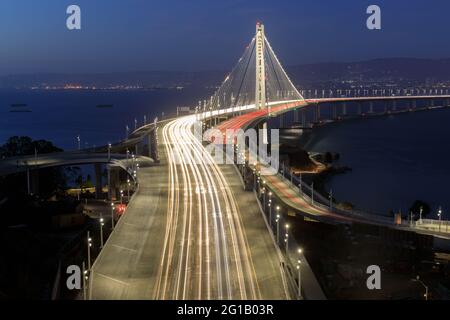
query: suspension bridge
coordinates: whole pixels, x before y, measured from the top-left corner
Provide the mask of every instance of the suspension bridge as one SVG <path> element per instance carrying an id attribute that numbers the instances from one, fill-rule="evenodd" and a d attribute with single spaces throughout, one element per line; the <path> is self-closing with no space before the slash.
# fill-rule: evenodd
<path id="1" fill-rule="evenodd" d="M 325 298 L 301 250 L 286 245 L 285 252 L 281 249 L 278 229 L 281 217 L 273 214 L 266 195 L 278 196 L 278 200 L 301 215 L 328 222 L 351 223 L 355 221 L 397 227 L 394 223 L 376 217 L 348 212 L 340 212 L 328 206 L 325 200 L 312 194 L 309 187 L 286 176 L 286 171 L 267 177 L 261 175 L 257 164 L 249 164 L 243 169 L 231 164 L 217 164 L 193 133 L 193 127 L 199 119 L 207 127 L 215 127 L 221 130 L 237 130 L 255 126 L 267 130 L 267 119 L 293 111 L 295 119 L 305 128 L 320 125 L 324 120 L 324 108 L 328 110 L 332 121 L 352 116 L 365 116 L 401 112 L 400 104 L 406 103 L 408 112 L 424 108 L 417 103 L 425 100 L 427 109 L 450 105 L 450 95 L 392 95 L 369 97 L 365 92 L 359 97 L 304 97 L 287 75 L 265 34 L 264 25 L 257 22 L 255 34 L 235 66 L 212 96 L 198 102 L 194 114 L 154 123 L 150 131 L 147 125 L 133 132 L 132 138 L 115 145 L 118 151 L 141 144 L 150 134 L 152 143 L 136 149 L 136 153 L 157 159 L 156 164 L 137 170 L 138 187 L 130 202 L 125 215 L 121 218 L 89 271 L 89 299 L 290 299 L 295 298 L 321 299 Z M 242 169 L 249 170 L 254 176 L 254 192 L 243 192 L 245 176 Z M 38 162 L 40 166 L 62 165 L 57 161 L 68 162 L 72 155 L 66 153 L 53 157 L 51 163 Z M 442 235 L 434 230 L 420 229 L 424 233 Z M 285 258 L 293 249 L 296 259 Z M 114 161 L 114 155 L 108 155 L 107 161 Z M 5 163 L 4 172 L 12 169 Z M 291 261 L 304 261 L 300 266 Z M 292 273 L 296 266 L 300 273 Z M 276 223 L 278 232 L 272 232 Z"/>

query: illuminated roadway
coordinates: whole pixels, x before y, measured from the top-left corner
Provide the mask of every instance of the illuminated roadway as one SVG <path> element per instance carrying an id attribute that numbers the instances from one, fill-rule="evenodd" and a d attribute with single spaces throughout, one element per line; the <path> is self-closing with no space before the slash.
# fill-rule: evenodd
<path id="1" fill-rule="evenodd" d="M 288 299 L 287 286 L 281 270 L 279 254 L 268 231 L 254 194 L 243 191 L 243 186 L 234 166 L 216 164 L 199 141 L 193 136 L 192 127 L 196 121 L 194 115 L 171 121 L 158 130 L 160 145 L 161 165 L 140 169 L 138 173 L 139 188 L 129 205 L 126 214 L 122 217 L 93 266 L 90 281 L 90 299 Z"/>
<path id="2" fill-rule="evenodd" d="M 272 241 L 253 193 L 243 192 L 242 183 L 233 165 L 219 165 L 213 162 L 210 155 L 193 135 L 192 128 L 196 116 L 192 115 L 171 121 L 158 128 L 160 165 L 140 169 L 138 173 L 139 187 L 124 215 L 119 222 L 93 266 L 90 281 L 90 298 L 97 299 L 287 299 L 286 282 L 280 268 L 280 256 Z M 250 112 L 218 125 L 222 130 L 244 128 L 259 118 L 267 116 L 268 110 L 254 110 L 254 105 L 224 110 L 212 110 L 203 114 L 203 118 L 249 110 Z M 281 104 L 271 103 L 270 113 L 276 114 L 307 105 L 307 101 L 292 101 Z M 331 214 L 326 210 L 319 210 L 302 200 L 303 209 L 317 216 Z M 274 183 L 275 176 L 268 178 L 268 183 Z"/>
<path id="3" fill-rule="evenodd" d="M 282 202 L 310 217 L 316 219 L 334 223 L 348 223 L 355 222 L 380 225 L 387 225 L 390 227 L 413 231 L 418 233 L 436 236 L 443 238 L 449 238 L 447 233 L 448 229 L 442 232 L 403 225 L 399 226 L 394 225 L 393 219 L 369 214 L 356 214 L 348 213 L 342 214 L 331 211 L 325 206 L 319 206 L 311 204 L 311 201 L 298 193 L 298 187 L 290 185 L 290 182 L 277 175 L 264 176 L 267 187 L 275 192 Z M 246 129 L 270 115 L 272 116 L 281 114 L 299 108 L 305 107 L 312 103 L 365 101 L 376 100 L 430 99 L 449 99 L 450 96 L 392 96 L 388 97 L 364 97 L 342 98 L 307 99 L 302 102 L 292 102 L 275 105 L 270 108 L 252 111 L 242 115 L 223 122 L 216 127 L 223 133 L 232 136 L 233 132 L 242 129 Z"/>

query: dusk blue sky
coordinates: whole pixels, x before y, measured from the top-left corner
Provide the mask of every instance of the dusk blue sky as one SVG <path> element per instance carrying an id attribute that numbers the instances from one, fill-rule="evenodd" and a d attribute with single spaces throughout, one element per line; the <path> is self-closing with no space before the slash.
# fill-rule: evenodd
<path id="1" fill-rule="evenodd" d="M 266 25 L 266 34 L 284 65 L 337 61 L 352 61 L 388 57 L 406 57 L 439 58 L 450 57 L 450 0 L 390 0 L 386 1 L 346 0 L 258 0 L 69 0 L 0 0 L 0 75 L 9 74 L 45 72 L 98 72 L 152 70 L 230 70 L 253 35 L 256 21 L 260 20 Z M 66 7 L 71 4 L 78 4 L 82 11 L 82 31 L 70 31 L 66 29 Z M 382 31 L 369 31 L 366 27 L 366 7 L 371 4 L 378 4 L 382 10 Z"/>

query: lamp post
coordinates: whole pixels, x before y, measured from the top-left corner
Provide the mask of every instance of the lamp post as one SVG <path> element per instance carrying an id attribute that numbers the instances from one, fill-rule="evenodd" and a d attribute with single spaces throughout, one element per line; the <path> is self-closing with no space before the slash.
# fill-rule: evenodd
<path id="1" fill-rule="evenodd" d="M 130 152 L 127 148 L 126 153 L 126 165 L 128 171 L 129 163 L 129 156 Z"/>
<path id="2" fill-rule="evenodd" d="M 299 189 L 299 193 L 302 194 L 302 176 L 300 172 L 299 177 L 299 186 L 298 184 Z"/>
<path id="3" fill-rule="evenodd" d="M 332 189 L 330 189 L 329 198 L 329 205 L 330 211 L 332 211 L 333 195 Z"/>
<path id="4" fill-rule="evenodd" d="M 87 231 L 87 254 L 88 266 L 88 270 L 92 269 L 91 268 L 91 261 L 90 252 L 92 244 L 92 238 L 90 237 L 90 233 L 91 232 Z"/>
<path id="5" fill-rule="evenodd" d="M 77 138 L 78 146 L 78 150 L 81 150 L 81 142 L 80 135 L 77 135 L 76 140 Z"/>
<path id="6" fill-rule="evenodd" d="M 123 190 L 120 190 L 120 201 L 122 205 L 123 203 Z"/>
<path id="7" fill-rule="evenodd" d="M 103 232 L 104 220 L 102 216 L 102 214 L 100 214 L 100 220 L 99 218 L 100 228 L 100 247 L 102 250 L 103 246 Z"/>
<path id="8" fill-rule="evenodd" d="M 131 180 L 127 179 L 127 200 L 129 203 L 130 191 L 130 181 Z"/>
<path id="9" fill-rule="evenodd" d="M 271 228 L 272 226 L 272 202 L 271 195 L 272 197 L 272 192 L 269 192 L 269 223 Z"/>
<path id="10" fill-rule="evenodd" d="M 276 216 L 276 229 L 277 243 L 279 246 L 279 224 L 280 216 L 278 213 Z"/>
<path id="11" fill-rule="evenodd" d="M 437 213 L 439 220 L 439 233 L 441 230 L 441 224 L 442 220 L 441 222 L 442 216 L 442 210 L 441 205 L 438 210 L 438 215 Z"/>
<path id="12" fill-rule="evenodd" d="M 266 191 L 264 186 L 262 190 L 263 195 L 264 211 L 265 213 L 266 211 Z M 264 185 L 264 180 L 263 183 Z"/>
<path id="13" fill-rule="evenodd" d="M 421 225 L 422 223 L 422 218 L 423 210 L 423 206 L 421 206 L 420 208 L 419 215 L 419 219 Z"/>
<path id="14" fill-rule="evenodd" d="M 88 271 L 86 269 L 84 260 L 82 263 L 82 267 L 83 291 L 83 300 L 87 300 L 87 289 Z"/>
<path id="15" fill-rule="evenodd" d="M 285 246 L 286 254 L 288 257 L 289 249 L 289 243 L 288 239 L 289 235 L 288 233 L 289 229 L 289 224 L 286 224 L 285 227 L 286 231 L 285 236 Z"/>
<path id="16" fill-rule="evenodd" d="M 108 190 L 108 199 L 109 201 L 112 197 L 111 192 L 112 191 L 111 186 L 111 169 L 109 164 L 106 165 L 107 172 L 107 176 Z"/>
<path id="17" fill-rule="evenodd" d="M 111 143 L 108 143 L 108 161 L 112 160 L 111 159 L 111 147 L 112 147 Z"/>
<path id="18" fill-rule="evenodd" d="M 422 280 L 421 281 L 419 276 L 417 276 L 416 279 L 412 279 L 412 281 L 418 282 L 425 288 L 425 292 L 424 296 L 425 300 L 428 300 L 428 286 L 426 286 Z"/>
<path id="19" fill-rule="evenodd" d="M 298 250 L 300 256 L 297 262 L 298 278 L 298 299 L 300 300 L 302 299 L 301 284 L 301 257 L 302 249 L 298 249 Z"/>
<path id="20" fill-rule="evenodd" d="M 115 207 L 113 202 L 111 202 L 111 221 L 112 229 L 114 229 L 115 225 L 114 217 L 114 213 Z"/>

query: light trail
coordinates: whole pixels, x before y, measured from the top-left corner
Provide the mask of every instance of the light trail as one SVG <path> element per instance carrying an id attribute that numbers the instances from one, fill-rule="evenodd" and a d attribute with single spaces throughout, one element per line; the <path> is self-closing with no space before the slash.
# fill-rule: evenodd
<path id="1" fill-rule="evenodd" d="M 193 134 L 192 129 L 196 120 L 196 116 L 188 116 L 172 121 L 163 127 L 162 133 L 169 164 L 169 179 L 167 224 L 165 230 L 163 249 L 154 294 L 155 299 L 260 299 L 261 297 L 251 255 L 236 199 L 219 166 Z"/>

